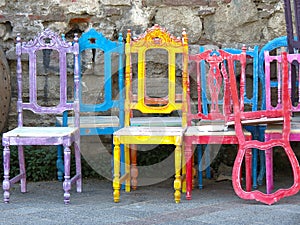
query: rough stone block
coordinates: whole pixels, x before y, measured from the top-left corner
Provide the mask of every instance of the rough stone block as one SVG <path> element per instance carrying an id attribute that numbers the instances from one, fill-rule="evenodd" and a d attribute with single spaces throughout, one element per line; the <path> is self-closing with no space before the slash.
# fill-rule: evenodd
<path id="1" fill-rule="evenodd" d="M 125 5 L 129 6 L 131 5 L 131 1 L 129 0 L 100 0 L 101 3 L 105 5 Z"/>
<path id="2" fill-rule="evenodd" d="M 176 0 L 146 0 L 145 3 L 148 6 L 159 6 L 163 5 L 170 6 L 207 6 L 209 5 L 209 1 L 205 0 L 192 0 L 188 1 Z"/>

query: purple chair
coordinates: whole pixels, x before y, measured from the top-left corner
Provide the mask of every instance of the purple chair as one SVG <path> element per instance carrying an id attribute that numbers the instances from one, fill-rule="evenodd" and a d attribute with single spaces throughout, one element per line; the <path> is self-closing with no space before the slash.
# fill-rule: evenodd
<path id="1" fill-rule="evenodd" d="M 46 29 L 32 40 L 22 43 L 20 35 L 18 33 L 16 46 L 17 64 L 17 74 L 18 96 L 17 104 L 18 120 L 18 127 L 10 131 L 3 134 L 2 141 L 4 148 L 3 154 L 4 176 L 3 186 L 4 194 L 4 202 L 8 203 L 10 199 L 10 189 L 13 184 L 20 181 L 21 185 L 21 192 L 26 192 L 26 174 L 23 145 L 41 145 L 45 151 L 49 145 L 62 145 L 64 149 L 64 169 L 65 173 L 63 185 L 64 193 L 64 200 L 65 204 L 69 203 L 71 185 L 76 181 L 77 192 L 81 192 L 82 181 L 81 170 L 79 115 L 79 87 L 78 60 L 79 48 L 77 35 L 75 35 L 74 44 L 68 43 L 60 38 L 57 34 L 48 29 Z M 38 121 L 44 122 L 43 117 L 45 114 L 54 115 L 61 114 L 66 111 L 73 111 L 75 118 L 73 127 L 49 127 L 44 123 L 39 126 L 27 126 L 23 119 L 28 115 L 35 115 Z M 51 83 L 54 83 L 51 91 L 60 93 L 59 100 L 51 99 L 51 101 L 46 101 L 38 95 L 38 91 L 44 90 L 41 86 L 44 77 L 51 75 Z M 10 178 L 10 145 L 18 146 L 19 162 L 19 166 L 20 172 L 16 177 Z M 67 95 L 67 72 L 71 73 L 72 81 L 74 84 L 74 97 L 72 102 Z M 71 146 L 74 145 L 76 168 L 75 174 L 72 178 L 70 172 L 71 156 Z M 20 60 L 26 59 L 27 56 L 28 62 L 28 74 L 24 71 L 25 63 Z M 24 86 L 25 82 L 29 84 L 28 88 Z M 72 64 L 72 68 L 68 67 L 68 64 Z M 34 113 L 31 114 L 27 111 Z"/>

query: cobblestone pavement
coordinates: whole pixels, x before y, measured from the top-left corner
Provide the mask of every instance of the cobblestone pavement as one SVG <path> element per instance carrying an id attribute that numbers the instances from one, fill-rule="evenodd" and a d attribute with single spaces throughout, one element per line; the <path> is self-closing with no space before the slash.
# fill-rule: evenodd
<path id="1" fill-rule="evenodd" d="M 205 187 L 202 191 L 197 189 L 193 191 L 193 199 L 189 201 L 185 200 L 185 196 L 183 194 L 181 203 L 177 204 L 173 202 L 173 197 L 172 178 L 166 181 L 152 186 L 140 187 L 135 191 L 129 193 L 121 192 L 121 201 L 118 203 L 113 203 L 112 194 L 111 182 L 106 180 L 85 179 L 83 183 L 83 193 L 77 193 L 73 189 L 71 193 L 71 202 L 68 206 L 63 204 L 63 198 L 62 183 L 57 181 L 28 183 L 28 193 L 21 194 L 18 185 L 14 186 L 11 193 L 11 199 L 10 204 L 0 203 L 1 216 L 0 220 L 0 224 L 89 224 L 161 224 L 165 225 L 170 224 L 250 224 L 299 224 L 300 218 L 300 194 L 280 200 L 279 202 L 271 206 L 265 205 L 255 201 L 245 201 L 236 196 L 229 181 L 218 182 L 205 180 Z"/>

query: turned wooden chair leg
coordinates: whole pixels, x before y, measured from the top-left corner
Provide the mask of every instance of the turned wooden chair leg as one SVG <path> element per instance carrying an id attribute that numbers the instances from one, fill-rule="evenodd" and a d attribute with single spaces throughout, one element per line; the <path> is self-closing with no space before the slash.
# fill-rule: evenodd
<path id="1" fill-rule="evenodd" d="M 120 144 L 116 137 L 115 139 L 114 137 L 114 171 L 113 188 L 113 192 L 114 202 L 119 202 L 120 200 Z"/>
<path id="2" fill-rule="evenodd" d="M 136 190 L 137 188 L 137 179 L 138 175 L 137 162 L 137 145 L 130 145 L 130 149 L 131 149 L 130 153 L 131 163 L 131 185 L 133 190 Z"/>
<path id="3" fill-rule="evenodd" d="M 130 164 L 130 152 L 129 145 L 124 145 L 124 149 L 125 163 L 125 175 L 127 176 L 125 182 L 125 190 L 126 192 L 130 192 L 131 186 L 131 176 L 130 171 L 131 173 Z"/>
<path id="4" fill-rule="evenodd" d="M 64 146 L 64 170 L 65 172 L 63 185 L 64 193 L 64 200 L 65 204 L 68 204 L 70 201 L 70 191 L 71 187 L 70 170 L 71 152 L 69 146 Z"/>
<path id="5" fill-rule="evenodd" d="M 185 148 L 185 152 L 186 170 L 186 198 L 187 200 L 191 200 L 192 196 L 192 178 L 193 174 L 192 167 L 192 146 L 190 145 L 186 145 Z"/>
<path id="6" fill-rule="evenodd" d="M 3 186 L 4 196 L 4 202 L 7 203 L 9 202 L 10 198 L 10 179 L 9 181 L 10 175 L 10 149 L 8 145 L 5 145 L 4 148 L 3 152 L 3 156 L 4 174 Z"/>
<path id="7" fill-rule="evenodd" d="M 18 153 L 19 165 L 21 177 L 20 179 L 21 187 L 21 192 L 23 193 L 27 192 L 26 175 L 25 163 L 24 152 L 24 148 L 21 144 L 19 147 L 18 145 Z"/>
<path id="8" fill-rule="evenodd" d="M 179 203 L 181 198 L 181 168 L 182 150 L 180 145 L 176 145 L 175 152 L 175 174 L 174 187 L 175 191 L 174 194 L 174 198 L 176 203 Z"/>

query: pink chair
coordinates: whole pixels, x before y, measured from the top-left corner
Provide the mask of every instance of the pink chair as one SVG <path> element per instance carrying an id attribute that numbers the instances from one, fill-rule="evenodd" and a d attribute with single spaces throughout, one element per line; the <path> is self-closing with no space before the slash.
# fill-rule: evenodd
<path id="1" fill-rule="evenodd" d="M 238 196 L 244 199 L 253 199 L 268 204 L 272 204 L 282 198 L 296 194 L 299 190 L 299 184 L 300 180 L 299 173 L 299 164 L 295 155 L 290 145 L 289 141 L 291 124 L 290 125 L 291 103 L 289 92 L 288 71 L 288 58 L 293 57 L 285 52 L 282 55 L 271 57 L 266 53 L 265 58 L 266 86 L 267 87 L 270 82 L 270 62 L 276 60 L 282 64 L 278 69 L 282 75 L 280 82 L 282 91 L 279 98 L 280 107 L 270 110 L 263 110 L 255 112 L 243 112 L 240 108 L 241 99 L 239 99 L 239 95 L 236 86 L 235 76 L 230 75 L 231 93 L 233 101 L 235 129 L 239 144 L 238 153 L 235 160 L 232 177 L 232 183 L 235 191 Z M 256 148 L 268 152 L 272 151 L 270 149 L 277 146 L 282 147 L 287 155 L 292 167 L 294 180 L 293 184 L 290 188 L 280 189 L 273 193 L 264 193 L 258 190 L 250 191 L 243 189 L 241 182 L 241 168 L 243 160 L 249 149 Z M 281 119 L 283 119 L 283 123 L 281 125 L 280 138 L 271 139 L 267 138 L 262 142 L 255 140 L 246 140 L 243 131 L 242 124 L 248 123 L 267 124 L 266 133 L 266 137 L 270 126 L 269 123 L 277 122 Z M 266 173 L 269 174 L 271 173 L 269 164 L 267 160 L 266 165 Z M 268 153 L 266 158 L 269 158 Z M 268 93 L 268 88 L 266 89 Z"/>
<path id="2" fill-rule="evenodd" d="M 282 100 L 284 92 L 282 85 L 283 76 L 281 68 L 283 67 L 283 64 L 281 56 L 274 56 L 270 55 L 268 51 L 265 51 L 265 74 L 266 82 L 265 86 L 266 90 L 266 109 L 272 110 L 281 109 L 283 108 L 283 104 Z M 296 74 L 297 76 L 295 82 L 297 86 L 298 91 L 294 92 L 298 94 L 297 99 L 296 97 L 297 102 L 292 102 L 291 110 L 293 114 L 291 118 L 291 128 L 289 138 L 290 141 L 300 141 L 300 119 L 299 114 L 300 110 L 299 85 L 299 68 Z M 270 149 L 265 151 L 266 157 L 266 177 L 267 193 L 271 193 L 271 192 L 274 187 L 273 180 L 273 163 L 272 159 L 273 157 L 272 150 Z M 265 140 L 278 139 L 282 139 L 282 124 L 276 124 L 267 127 L 265 131 Z M 292 93 L 291 86 L 291 71 L 292 65 L 299 64 L 300 60 L 300 54 L 288 54 L 287 57 L 288 69 L 289 67 L 288 93 L 291 94 Z M 271 81 L 271 62 L 277 69 L 277 73 L 272 73 L 276 75 Z M 277 99 L 277 102 L 272 102 L 272 100 Z"/>
<path id="3" fill-rule="evenodd" d="M 190 64 L 194 63 L 197 85 L 197 104 L 198 106 L 196 112 L 191 111 L 191 105 L 190 98 L 188 98 L 188 112 L 187 116 L 188 120 L 188 126 L 184 135 L 186 166 L 186 198 L 191 200 L 192 190 L 192 161 L 193 153 L 192 146 L 198 144 L 239 144 L 234 127 L 228 125 L 233 119 L 232 100 L 230 90 L 230 82 L 228 74 L 234 74 L 239 70 L 233 69 L 232 71 L 228 71 L 228 65 L 233 64 L 242 68 L 241 76 L 241 81 L 245 81 L 246 55 L 246 47 L 243 47 L 242 53 L 236 54 L 232 54 L 222 50 L 208 50 L 198 54 L 189 56 Z M 251 190 L 251 148 L 248 152 L 246 163 L 249 170 L 246 171 L 247 190 Z M 204 102 L 202 96 L 206 94 L 210 102 L 206 104 L 209 110 L 207 114 L 202 111 Z M 205 66 L 208 67 L 206 77 L 206 79 L 201 79 L 201 66 Z M 245 138 L 249 141 L 252 137 L 251 133 L 244 130 Z M 241 85 L 241 96 L 244 101 L 244 85 Z M 207 84 L 200 84 L 205 80 Z M 190 71 L 190 76 L 193 76 L 192 71 Z M 190 91 L 188 87 L 188 97 L 190 93 Z M 192 125 L 192 122 L 196 123 L 196 126 Z"/>
<path id="4" fill-rule="evenodd" d="M 17 58 L 17 71 L 18 93 L 17 109 L 18 115 L 18 127 L 10 131 L 3 134 L 2 141 L 4 148 L 3 155 L 4 177 L 3 185 L 4 195 L 4 202 L 9 202 L 10 198 L 10 189 L 13 184 L 20 181 L 21 183 L 21 192 L 26 192 L 26 174 L 23 145 L 42 145 L 44 151 L 48 146 L 55 145 L 62 145 L 64 149 L 64 169 L 65 173 L 63 185 L 64 193 L 64 202 L 67 204 L 70 200 L 70 194 L 71 184 L 76 182 L 77 192 L 81 192 L 82 181 L 81 176 L 80 140 L 79 119 L 79 89 L 78 58 L 79 50 L 78 39 L 75 34 L 74 45 L 63 40 L 55 33 L 50 30 L 46 29 L 31 41 L 22 43 L 20 35 L 17 36 L 16 52 Z M 75 117 L 73 126 L 67 127 L 49 127 L 44 123 L 37 127 L 27 126 L 23 121 L 23 117 L 29 114 L 23 112 L 24 110 L 28 112 L 28 110 L 39 116 L 47 114 L 54 116 L 57 114 L 61 114 L 66 111 L 72 111 Z M 53 81 L 58 83 L 56 91 L 60 92 L 60 98 L 56 105 L 51 101 L 46 102 L 39 98 L 37 92 L 44 88 L 40 86 L 44 77 L 52 74 Z M 10 179 L 10 145 L 18 146 L 20 174 Z M 68 54 L 71 63 L 74 67 L 74 75 L 71 73 L 74 85 L 74 97 L 73 101 L 68 101 L 67 92 L 67 76 Z M 75 175 L 72 178 L 70 172 L 71 156 L 71 151 L 70 146 L 74 144 L 76 167 Z M 25 58 L 27 55 L 29 62 L 29 75 L 22 70 L 23 68 L 21 58 Z M 45 62 L 45 58 L 42 57 L 46 50 L 50 55 L 49 65 Z M 29 87 L 27 88 L 22 84 L 29 80 Z M 39 119 L 43 122 L 45 120 Z"/>

